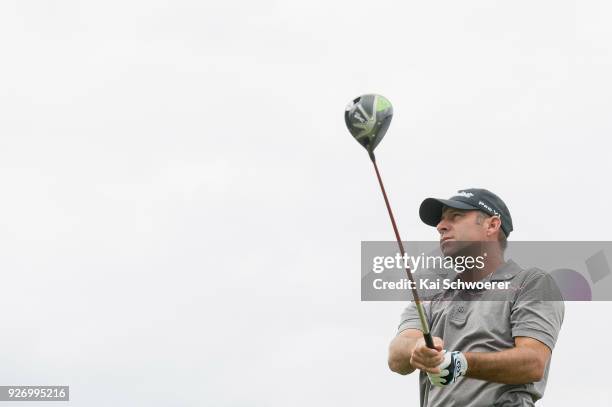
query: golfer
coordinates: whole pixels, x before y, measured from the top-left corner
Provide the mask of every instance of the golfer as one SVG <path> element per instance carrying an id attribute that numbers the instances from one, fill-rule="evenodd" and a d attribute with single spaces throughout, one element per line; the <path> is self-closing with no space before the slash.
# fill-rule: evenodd
<path id="1" fill-rule="evenodd" d="M 487 255 L 483 268 L 464 271 L 460 280 L 509 281 L 515 289 L 511 293 L 492 290 L 446 290 L 424 303 L 425 311 L 434 339 L 435 349 L 426 348 L 416 308 L 412 302 L 403 312 L 397 334 L 390 344 L 388 362 L 391 370 L 405 376 L 419 369 L 420 403 L 422 407 L 531 406 L 542 397 L 545 389 L 551 357 L 564 317 L 564 302 L 542 298 L 556 289 L 555 281 L 546 273 L 537 269 L 523 269 L 511 260 L 503 260 L 508 236 L 513 229 L 512 221 L 508 208 L 498 196 L 485 189 L 466 189 L 447 200 L 431 198 L 425 199 L 420 206 L 420 217 L 424 223 L 436 227 L 439 234 L 441 251 L 444 255 L 453 257 L 475 252 L 473 247 L 487 245 Z"/>

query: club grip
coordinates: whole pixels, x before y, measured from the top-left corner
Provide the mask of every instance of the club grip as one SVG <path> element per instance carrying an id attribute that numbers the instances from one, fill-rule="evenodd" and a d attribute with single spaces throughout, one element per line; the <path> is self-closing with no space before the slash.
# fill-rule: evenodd
<path id="1" fill-rule="evenodd" d="M 426 344 L 428 348 L 433 349 L 434 349 L 434 345 L 433 338 L 430 332 L 426 334 L 424 334 L 424 339 Z"/>

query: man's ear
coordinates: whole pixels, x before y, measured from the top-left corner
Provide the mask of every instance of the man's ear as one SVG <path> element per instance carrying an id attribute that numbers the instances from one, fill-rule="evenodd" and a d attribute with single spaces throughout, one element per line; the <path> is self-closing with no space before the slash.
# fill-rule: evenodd
<path id="1" fill-rule="evenodd" d="M 494 216 L 489 218 L 489 221 L 487 231 L 487 235 L 489 236 L 497 234 L 497 232 L 501 227 L 501 220 L 499 216 Z"/>

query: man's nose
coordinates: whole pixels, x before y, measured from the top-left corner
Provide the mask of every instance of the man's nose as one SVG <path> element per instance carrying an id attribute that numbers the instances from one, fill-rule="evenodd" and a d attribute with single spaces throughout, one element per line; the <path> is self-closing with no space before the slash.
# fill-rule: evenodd
<path id="1" fill-rule="evenodd" d="M 446 232 L 449 231 L 449 225 L 448 221 L 443 218 L 439 221 L 439 222 L 436 227 L 437 230 L 441 235 Z"/>

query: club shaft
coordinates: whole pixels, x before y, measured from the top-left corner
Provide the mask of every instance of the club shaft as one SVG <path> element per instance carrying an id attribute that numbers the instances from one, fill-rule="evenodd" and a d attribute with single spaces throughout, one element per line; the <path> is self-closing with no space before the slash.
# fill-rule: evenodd
<path id="1" fill-rule="evenodd" d="M 416 284 L 411 271 L 407 265 L 405 269 L 408 277 L 411 282 L 411 292 L 416 306 L 420 321 L 424 337 L 427 347 L 434 349 L 433 339 L 431 335 L 428 322 L 425 313 L 423 305 L 420 300 L 416 286 Z M 370 157 L 373 164 L 389 215 L 402 258 L 405 258 L 405 251 L 391 207 L 384 186 L 373 152 L 370 152 Z"/>

